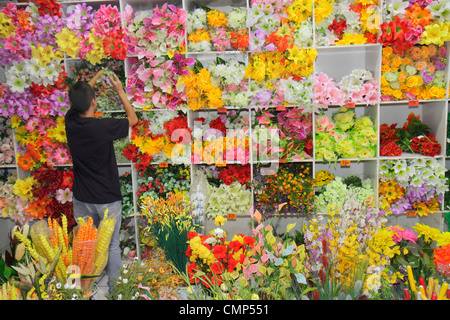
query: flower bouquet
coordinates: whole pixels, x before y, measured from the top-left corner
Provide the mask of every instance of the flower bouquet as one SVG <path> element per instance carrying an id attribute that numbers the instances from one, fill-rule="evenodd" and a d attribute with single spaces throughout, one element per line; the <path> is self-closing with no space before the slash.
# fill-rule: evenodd
<path id="1" fill-rule="evenodd" d="M 188 42 L 187 47 L 189 52 L 220 51 L 230 51 L 237 50 L 242 52 L 247 50 L 248 46 L 249 38 L 247 26 L 247 12 L 245 8 L 235 7 L 228 12 L 223 12 L 218 10 L 205 7 L 199 7 L 187 14 L 186 29 Z"/>
<path id="2" fill-rule="evenodd" d="M 253 144 L 256 152 L 262 153 L 267 151 L 267 155 L 278 155 L 278 158 L 283 161 L 297 161 L 312 158 L 313 147 L 312 138 L 312 113 L 306 112 L 301 108 L 292 107 L 284 111 L 261 111 L 256 113 L 255 130 L 257 133 L 259 128 L 264 128 L 268 130 L 278 130 L 279 141 L 270 141 L 270 146 L 271 150 L 266 150 L 269 146 L 268 141 L 264 141 L 260 138 L 256 138 Z"/>
<path id="3" fill-rule="evenodd" d="M 165 199 L 170 192 L 177 193 L 187 194 L 190 189 L 191 180 L 190 173 L 190 167 L 183 165 L 171 165 L 165 168 L 160 167 L 157 165 L 150 165 L 144 170 L 138 170 L 137 184 L 138 188 L 136 195 L 141 199 L 149 198 L 156 199 L 161 197 Z"/>
<path id="4" fill-rule="evenodd" d="M 119 110 L 123 110 L 123 107 L 119 97 L 111 87 L 109 78 L 112 72 L 118 76 L 123 85 L 125 85 L 125 77 L 123 61 L 119 60 L 105 60 L 102 66 L 105 71 L 96 82 L 94 88 L 96 93 L 97 105 L 97 111 L 101 112 L 106 111 Z M 90 79 L 99 71 L 98 67 L 91 64 L 85 60 L 82 60 L 81 63 L 78 63 L 70 67 L 74 77 L 66 77 L 66 83 L 69 87 L 79 80 L 84 80 L 88 81 Z"/>
<path id="5" fill-rule="evenodd" d="M 345 178 L 336 177 L 326 170 L 322 170 L 317 173 L 314 181 L 315 187 L 315 198 L 314 202 L 316 207 L 316 211 L 323 214 L 327 214 L 329 210 L 334 211 L 338 211 L 343 204 L 348 195 L 352 194 L 354 201 L 371 208 L 375 208 L 375 192 L 373 189 L 371 179 L 362 179 L 355 175 L 351 175 Z"/>
<path id="6" fill-rule="evenodd" d="M 237 162 L 241 164 L 247 164 L 250 156 L 249 152 L 249 120 L 247 111 L 241 111 L 231 110 L 219 115 L 211 112 L 206 113 L 204 117 L 200 117 L 194 120 L 192 155 L 191 159 L 192 163 L 199 163 L 204 162 L 208 164 L 218 163 Z"/>
<path id="7" fill-rule="evenodd" d="M 222 100 L 225 106 L 241 108 L 246 108 L 249 104 L 249 94 L 245 77 L 245 65 L 243 62 L 234 60 L 226 61 L 218 57 L 217 57 L 215 61 L 207 66 L 206 68 L 210 73 L 212 83 L 218 86 L 222 91 Z"/>
<path id="8" fill-rule="evenodd" d="M 315 3 L 314 12 L 316 36 L 316 44 L 320 46 L 361 44 L 377 42 L 377 35 L 380 28 L 380 15 L 379 0 L 373 0 L 365 1 L 359 0 L 342 0 L 338 1 L 321 1 Z"/>
<path id="9" fill-rule="evenodd" d="M 396 53 L 393 48 L 389 46 L 383 48 L 382 63 L 382 72 L 380 85 L 381 97 L 382 101 L 443 99 L 446 95 L 446 91 L 447 81 L 445 71 L 447 65 L 446 54 L 446 46 L 428 45 L 415 45 L 404 51 Z"/>
<path id="10" fill-rule="evenodd" d="M 317 56 L 317 49 L 311 49 L 300 48 L 294 46 L 290 49 L 288 49 L 284 52 L 275 51 L 259 53 L 255 53 L 251 55 L 250 60 L 246 68 L 246 78 L 254 80 L 261 83 L 269 80 L 280 79 L 287 79 L 291 78 L 298 81 L 311 76 L 314 70 L 314 62 Z M 281 69 L 280 66 L 284 66 Z"/>
<path id="11" fill-rule="evenodd" d="M 253 0 L 249 9 L 248 18 L 248 24 L 250 28 L 249 41 L 249 51 L 253 54 L 257 52 L 260 53 L 274 51 L 278 51 L 283 52 L 295 46 L 299 48 L 304 47 L 311 47 L 313 38 L 312 16 L 313 2 L 309 1 L 295 0 L 291 2 L 259 0 Z"/>
<path id="12" fill-rule="evenodd" d="M 221 227 L 227 220 L 220 215 L 215 218 L 215 225 L 218 226 L 207 235 L 203 235 L 196 232 L 190 232 L 188 235 L 188 247 L 185 254 L 188 258 L 190 263 L 187 268 L 190 284 L 198 283 L 207 288 L 214 286 L 220 286 L 223 282 L 222 275 L 232 273 L 240 267 L 253 247 L 256 238 L 239 234 L 234 235 L 231 240 L 227 241 L 225 232 Z"/>
<path id="13" fill-rule="evenodd" d="M 99 10 L 95 10 L 91 7 L 83 3 L 71 6 L 68 10 L 67 24 L 62 30 L 60 34 L 56 35 L 57 43 L 66 54 L 71 57 L 89 61 L 93 65 L 100 63 L 102 59 L 111 59 L 124 60 L 127 56 L 127 45 L 124 41 L 125 34 L 121 21 L 122 17 L 117 6 L 114 6 L 101 4 Z"/>
<path id="14" fill-rule="evenodd" d="M 443 0 L 433 1 L 421 1 L 389 0 L 384 7 L 384 23 L 381 24 L 381 33 L 378 41 L 385 46 L 393 46 L 394 52 L 399 53 L 408 49 L 417 44 L 424 44 L 428 45 L 433 44 L 440 46 L 444 45 L 444 41 L 449 40 L 448 29 L 448 9 Z"/>
<path id="15" fill-rule="evenodd" d="M 15 162 L 14 147 L 14 142 L 12 138 L 12 132 L 10 120 L 11 119 L 3 118 L 0 121 L 0 138 L 1 142 L 0 149 L 0 165 L 4 165 L 11 164 Z"/>
<path id="16" fill-rule="evenodd" d="M 142 218 L 146 219 L 147 225 L 145 229 L 153 232 L 156 236 L 158 244 L 165 250 L 167 258 L 173 262 L 177 270 L 184 270 L 187 261 L 185 253 L 188 248 L 187 243 L 188 235 L 194 228 L 192 220 L 192 207 L 188 197 L 182 193 L 175 193 L 169 192 L 166 198 L 159 197 L 155 199 L 151 197 L 143 198 L 140 206 Z"/>
<path id="17" fill-rule="evenodd" d="M 361 116 L 357 118 L 354 109 L 344 107 L 340 108 L 330 116 L 325 114 L 320 115 L 316 119 L 316 128 L 315 155 L 316 159 L 330 161 L 335 161 L 339 158 L 357 158 L 361 159 L 375 157 L 377 145 L 377 131 L 372 120 L 369 116 Z"/>
<path id="18" fill-rule="evenodd" d="M 313 101 L 321 108 L 326 109 L 331 105 L 335 105 L 342 106 L 347 103 L 359 103 L 367 105 L 376 105 L 380 100 L 380 95 L 378 89 L 378 84 L 370 71 L 362 69 L 355 69 L 349 74 L 345 76 L 337 83 L 334 79 L 323 73 L 313 76 L 313 82 L 314 90 Z"/>
<path id="19" fill-rule="evenodd" d="M 129 5 L 126 6 L 122 16 L 125 26 L 124 31 L 126 35 L 124 41 L 128 47 L 128 53 L 141 59 L 145 58 L 148 59 L 168 55 L 172 55 L 176 52 L 181 53 L 185 50 L 185 27 L 187 16 L 187 11 L 166 3 L 160 7 L 157 5 L 153 10 L 145 10 L 133 12 L 133 8 Z"/>
<path id="20" fill-rule="evenodd" d="M 402 100 L 417 100 L 440 99 L 445 99 L 447 82 L 445 71 L 447 65 L 446 54 L 446 47 L 442 46 L 440 47 L 432 44 L 427 46 L 422 46 L 416 45 L 405 51 L 398 54 L 393 51 L 392 47 L 383 47 L 381 86 L 381 99 L 385 101 Z"/>
<path id="21" fill-rule="evenodd" d="M 72 162 L 69 150 L 68 149 L 65 131 L 64 117 L 50 118 L 32 117 L 26 124 L 15 115 L 12 119 L 12 127 L 15 131 L 18 144 L 17 149 L 17 163 L 20 168 L 25 171 L 29 171 L 38 168 L 42 165 L 45 164 L 51 167 L 68 164 Z"/>
<path id="22" fill-rule="evenodd" d="M 385 123 L 380 126 L 380 156 L 400 156 L 405 151 L 409 151 L 422 154 L 426 156 L 436 156 L 441 154 L 441 147 L 440 143 L 436 141 L 434 134 L 431 131 L 430 127 L 420 121 L 420 115 L 415 115 L 414 113 L 410 113 L 407 120 L 404 124 L 402 128 L 397 128 L 396 123 L 389 125 Z"/>
<path id="23" fill-rule="evenodd" d="M 448 188 L 445 175 L 446 169 L 438 160 L 432 158 L 428 159 L 421 158 L 411 159 L 383 160 L 380 164 L 379 180 L 379 186 L 380 214 L 387 216 L 391 214 L 397 215 L 406 213 L 410 211 L 416 212 L 420 216 L 425 216 L 439 211 L 444 195 Z"/>
<path id="24" fill-rule="evenodd" d="M 144 170 L 152 162 L 186 163 L 190 157 L 184 154 L 189 151 L 190 135 L 190 129 L 187 124 L 187 118 L 185 114 L 174 111 L 162 111 L 160 112 L 150 112 L 142 114 L 141 118 L 138 124 L 133 127 L 132 132 L 128 146 L 123 149 L 123 155 L 130 161 L 136 164 L 137 170 Z"/>
<path id="25" fill-rule="evenodd" d="M 254 172 L 252 184 L 254 192 L 254 208 L 260 212 L 264 219 L 274 216 L 292 215 L 297 216 L 308 217 L 314 212 L 314 183 L 311 171 L 311 164 L 300 163 L 281 163 L 273 173 L 267 175 L 263 174 L 264 166 L 259 164 Z"/>

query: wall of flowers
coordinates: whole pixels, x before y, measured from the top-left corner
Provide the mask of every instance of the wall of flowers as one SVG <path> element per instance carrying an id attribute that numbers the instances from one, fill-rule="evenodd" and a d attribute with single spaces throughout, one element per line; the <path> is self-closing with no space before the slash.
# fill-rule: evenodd
<path id="1" fill-rule="evenodd" d="M 313 1 L 303 0 L 255 0 L 234 4 L 222 0 L 207 6 L 200 2 L 145 4 L 132 1 L 112 1 L 76 3 L 51 0 L 37 0 L 26 4 L 9 3 L 2 5 L 0 13 L 0 63 L 2 70 L 0 93 L 1 134 L 0 161 L 6 172 L 0 184 L 2 217 L 23 223 L 48 217 L 57 219 L 66 214 L 71 226 L 71 161 L 66 142 L 63 119 L 68 107 L 67 88 L 78 79 L 88 78 L 103 66 L 117 74 L 140 117 L 129 138 L 114 143 L 122 177 L 124 198 L 124 217 L 131 217 L 146 198 L 166 197 L 172 191 L 188 195 L 199 172 L 207 178 L 207 215 L 230 214 L 246 217 L 255 209 L 265 218 L 280 216 L 308 218 L 339 206 L 341 197 L 352 195 L 355 201 L 369 206 L 377 214 L 386 218 L 442 216 L 448 208 L 447 158 L 450 24 L 448 1 L 356 0 Z M 98 80 L 99 116 L 123 117 L 122 107 L 112 94 L 106 76 Z M 442 217 L 436 224 L 444 228 Z"/>

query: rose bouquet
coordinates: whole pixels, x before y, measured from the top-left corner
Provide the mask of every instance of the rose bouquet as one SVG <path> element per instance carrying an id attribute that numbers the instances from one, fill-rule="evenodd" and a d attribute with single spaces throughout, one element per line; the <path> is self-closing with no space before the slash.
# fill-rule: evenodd
<path id="1" fill-rule="evenodd" d="M 249 139 L 249 120 L 247 111 L 231 110 L 219 115 L 211 112 L 206 113 L 204 117 L 200 117 L 194 120 L 192 152 L 191 159 L 192 163 L 201 163 L 202 161 L 208 164 L 228 162 L 238 162 L 242 164 L 247 164 L 250 158 Z"/>
<path id="2" fill-rule="evenodd" d="M 380 177 L 379 186 L 380 214 L 385 215 L 395 214 L 396 215 L 403 214 L 409 211 L 415 211 L 420 216 L 425 216 L 439 211 L 444 195 L 448 188 L 446 184 L 445 168 L 438 160 L 431 158 L 427 159 L 421 158 L 411 159 L 383 160 L 380 164 L 379 177 Z"/>
<path id="3" fill-rule="evenodd" d="M 382 59 L 382 71 L 380 87 L 381 95 L 381 99 L 385 101 L 400 100 L 416 100 L 439 99 L 445 98 L 446 94 L 447 79 L 444 71 L 447 65 L 446 54 L 446 46 L 439 47 L 433 44 L 426 46 L 415 45 L 400 53 L 395 53 L 392 47 L 384 47 Z"/>
<path id="4" fill-rule="evenodd" d="M 245 8 L 235 7 L 228 12 L 223 12 L 218 10 L 205 7 L 200 7 L 188 13 L 186 24 L 187 37 L 188 41 L 188 50 L 192 52 L 215 51 L 229 51 L 233 50 L 246 51 L 248 47 L 249 38 L 247 26 L 247 13 Z"/>
<path id="5" fill-rule="evenodd" d="M 341 107 L 330 116 L 326 114 L 322 114 L 316 118 L 315 145 L 315 155 L 316 159 L 330 161 L 335 161 L 339 158 L 357 158 L 361 159 L 375 157 L 377 145 L 377 131 L 370 117 L 363 115 L 356 118 L 356 113 L 352 108 Z"/>
<path id="6" fill-rule="evenodd" d="M 405 151 L 409 151 L 422 154 L 426 156 L 436 156 L 441 154 L 441 145 L 436 139 L 429 126 L 420 121 L 420 115 L 415 115 L 414 113 L 410 113 L 407 120 L 404 124 L 402 128 L 397 128 L 396 123 L 389 125 L 385 123 L 380 126 L 380 156 L 400 156 Z"/>
<path id="7" fill-rule="evenodd" d="M 278 131 L 278 141 L 270 141 L 272 150 L 267 150 L 269 147 L 269 142 L 257 137 L 253 143 L 254 151 L 260 154 L 264 152 L 271 155 L 278 155 L 279 159 L 283 161 L 297 161 L 305 159 L 312 158 L 313 147 L 312 136 L 312 113 L 306 112 L 301 108 L 294 107 L 283 111 L 261 111 L 256 113 L 255 130 L 258 134 L 258 129 L 263 128 L 269 130 L 273 129 Z"/>
<path id="8" fill-rule="evenodd" d="M 130 161 L 136 164 L 137 170 L 145 170 L 148 165 L 152 162 L 164 162 L 181 163 L 185 162 L 189 159 L 188 150 L 189 152 L 190 134 L 191 130 L 187 124 L 187 118 L 185 114 L 174 111 L 163 111 L 159 112 L 150 112 L 142 114 L 141 118 L 138 124 L 133 127 L 132 132 L 128 146 L 123 149 L 123 155 Z"/>
<path id="9" fill-rule="evenodd" d="M 254 200 L 254 208 L 259 211 L 265 219 L 272 216 L 283 215 L 290 215 L 308 217 L 314 212 L 314 183 L 311 171 L 311 165 L 303 163 L 280 163 L 271 174 L 265 174 L 264 165 L 257 165 L 257 169 L 254 172 L 253 178 Z"/>
<path id="10" fill-rule="evenodd" d="M 375 207 L 375 192 L 373 189 L 371 179 L 362 179 L 355 175 L 351 175 L 345 178 L 336 177 L 328 172 L 319 171 L 316 175 L 320 178 L 316 182 L 315 178 L 315 198 L 314 202 L 316 207 L 316 211 L 320 213 L 327 214 L 329 210 L 337 212 L 344 203 L 344 201 L 351 193 L 353 197 L 353 201 L 357 202 L 362 205 L 373 208 Z M 326 184 L 322 178 L 324 176 L 330 175 L 334 178 L 326 180 Z"/>
<path id="11" fill-rule="evenodd" d="M 355 103 L 369 105 L 376 105 L 380 100 L 380 94 L 378 90 L 378 84 L 370 71 L 362 69 L 355 69 L 349 74 L 345 76 L 338 82 L 324 73 L 321 73 L 313 76 L 313 82 L 314 90 L 313 101 L 321 108 L 325 109 L 332 105 L 337 105 L 342 106 L 347 103 Z"/>
<path id="12" fill-rule="evenodd" d="M 374 0 L 364 1 L 358 0 L 354 1 L 350 0 L 342 0 L 338 1 L 326 1 L 316 2 L 314 9 L 316 37 L 316 44 L 324 46 L 335 45 L 344 45 L 373 43 L 377 43 L 377 36 L 380 26 L 380 17 L 379 0 Z"/>

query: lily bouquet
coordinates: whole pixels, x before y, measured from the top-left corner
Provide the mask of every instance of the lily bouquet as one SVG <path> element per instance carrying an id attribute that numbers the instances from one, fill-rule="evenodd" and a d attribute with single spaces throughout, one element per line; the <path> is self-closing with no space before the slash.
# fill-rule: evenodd
<path id="1" fill-rule="evenodd" d="M 446 169 L 438 160 L 431 158 L 418 158 L 412 159 L 383 160 L 380 165 L 379 175 L 380 179 L 379 184 L 380 214 L 387 215 L 393 214 L 397 215 L 412 211 L 416 212 L 420 216 L 426 216 L 434 213 L 440 210 L 440 204 L 442 203 L 444 195 L 448 188 L 445 175 Z"/>
<path id="2" fill-rule="evenodd" d="M 383 47 L 381 85 L 380 89 L 382 95 L 381 99 L 385 101 L 400 100 L 417 100 L 440 99 L 445 98 L 447 82 L 445 71 L 447 65 L 446 52 L 446 46 L 427 45 L 416 45 L 400 53 L 395 53 L 393 47 Z"/>
<path id="3" fill-rule="evenodd" d="M 228 165 L 224 167 L 220 167 L 202 165 L 199 169 L 204 172 L 208 182 L 209 192 L 209 200 L 207 206 L 206 213 L 213 216 L 220 215 L 224 215 L 230 213 L 240 215 L 247 214 L 251 207 L 252 203 L 252 192 L 250 186 L 250 179 L 251 175 L 250 171 L 250 167 L 247 163 L 246 165 Z"/>
<path id="4" fill-rule="evenodd" d="M 137 183 L 138 187 L 137 194 L 139 201 L 139 203 L 146 198 L 150 198 L 154 199 L 161 198 L 166 198 L 171 193 L 179 193 L 187 196 L 191 186 L 190 170 L 189 166 L 183 165 L 171 165 L 167 167 L 160 167 L 157 165 L 150 165 L 144 170 L 138 171 Z"/>
<path id="5" fill-rule="evenodd" d="M 255 152 L 272 156 L 276 155 L 281 161 L 299 161 L 305 159 L 312 158 L 313 147 L 312 136 L 312 114 L 300 108 L 293 107 L 283 111 L 257 111 L 254 132 L 258 135 L 258 130 L 262 128 L 269 130 L 277 130 L 278 134 L 278 139 L 269 141 L 265 140 L 258 136 L 254 138 L 253 148 Z"/>
<path id="6" fill-rule="evenodd" d="M 377 145 L 377 131 L 371 118 L 364 115 L 356 118 L 356 113 L 353 109 L 345 107 L 341 107 L 330 116 L 324 113 L 316 118 L 315 156 L 319 160 L 334 161 L 340 158 L 357 158 L 361 159 L 366 158 L 375 157 Z"/>
<path id="7" fill-rule="evenodd" d="M 378 0 L 363 1 L 359 0 L 354 1 L 350 0 L 340 0 L 338 1 L 326 1 L 316 2 L 314 9 L 316 37 L 316 44 L 320 46 L 361 44 L 377 42 L 377 35 L 380 28 L 380 9 Z"/>
<path id="8" fill-rule="evenodd" d="M 332 105 L 337 105 L 342 106 L 348 103 L 353 103 L 369 105 L 376 105 L 380 100 L 380 94 L 378 90 L 378 84 L 370 71 L 362 69 L 355 69 L 349 74 L 345 76 L 338 82 L 324 73 L 313 76 L 314 95 L 313 98 L 314 102 L 321 108 L 325 109 Z"/>
<path id="9" fill-rule="evenodd" d="M 381 24 L 381 33 L 378 41 L 385 46 L 392 46 L 395 53 L 400 53 L 409 49 L 413 46 L 419 44 L 423 44 L 427 45 L 434 44 L 440 46 L 444 45 L 444 41 L 449 40 L 448 27 L 448 8 L 445 1 L 441 0 L 435 1 L 416 1 L 394 0 L 389 0 L 384 7 L 384 23 Z"/>

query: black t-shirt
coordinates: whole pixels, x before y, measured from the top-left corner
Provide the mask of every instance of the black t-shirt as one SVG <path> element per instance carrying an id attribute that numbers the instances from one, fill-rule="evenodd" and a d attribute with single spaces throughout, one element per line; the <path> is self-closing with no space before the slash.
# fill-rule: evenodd
<path id="1" fill-rule="evenodd" d="M 70 109 L 65 116 L 66 133 L 69 147 L 73 162 L 73 171 L 74 175 L 73 188 L 73 195 L 75 199 L 84 202 L 98 204 L 111 203 L 122 199 L 117 164 L 114 150 L 113 141 L 127 136 L 129 131 L 129 123 L 127 119 L 102 118 L 86 118 L 80 117 L 78 112 L 74 109 Z"/>

